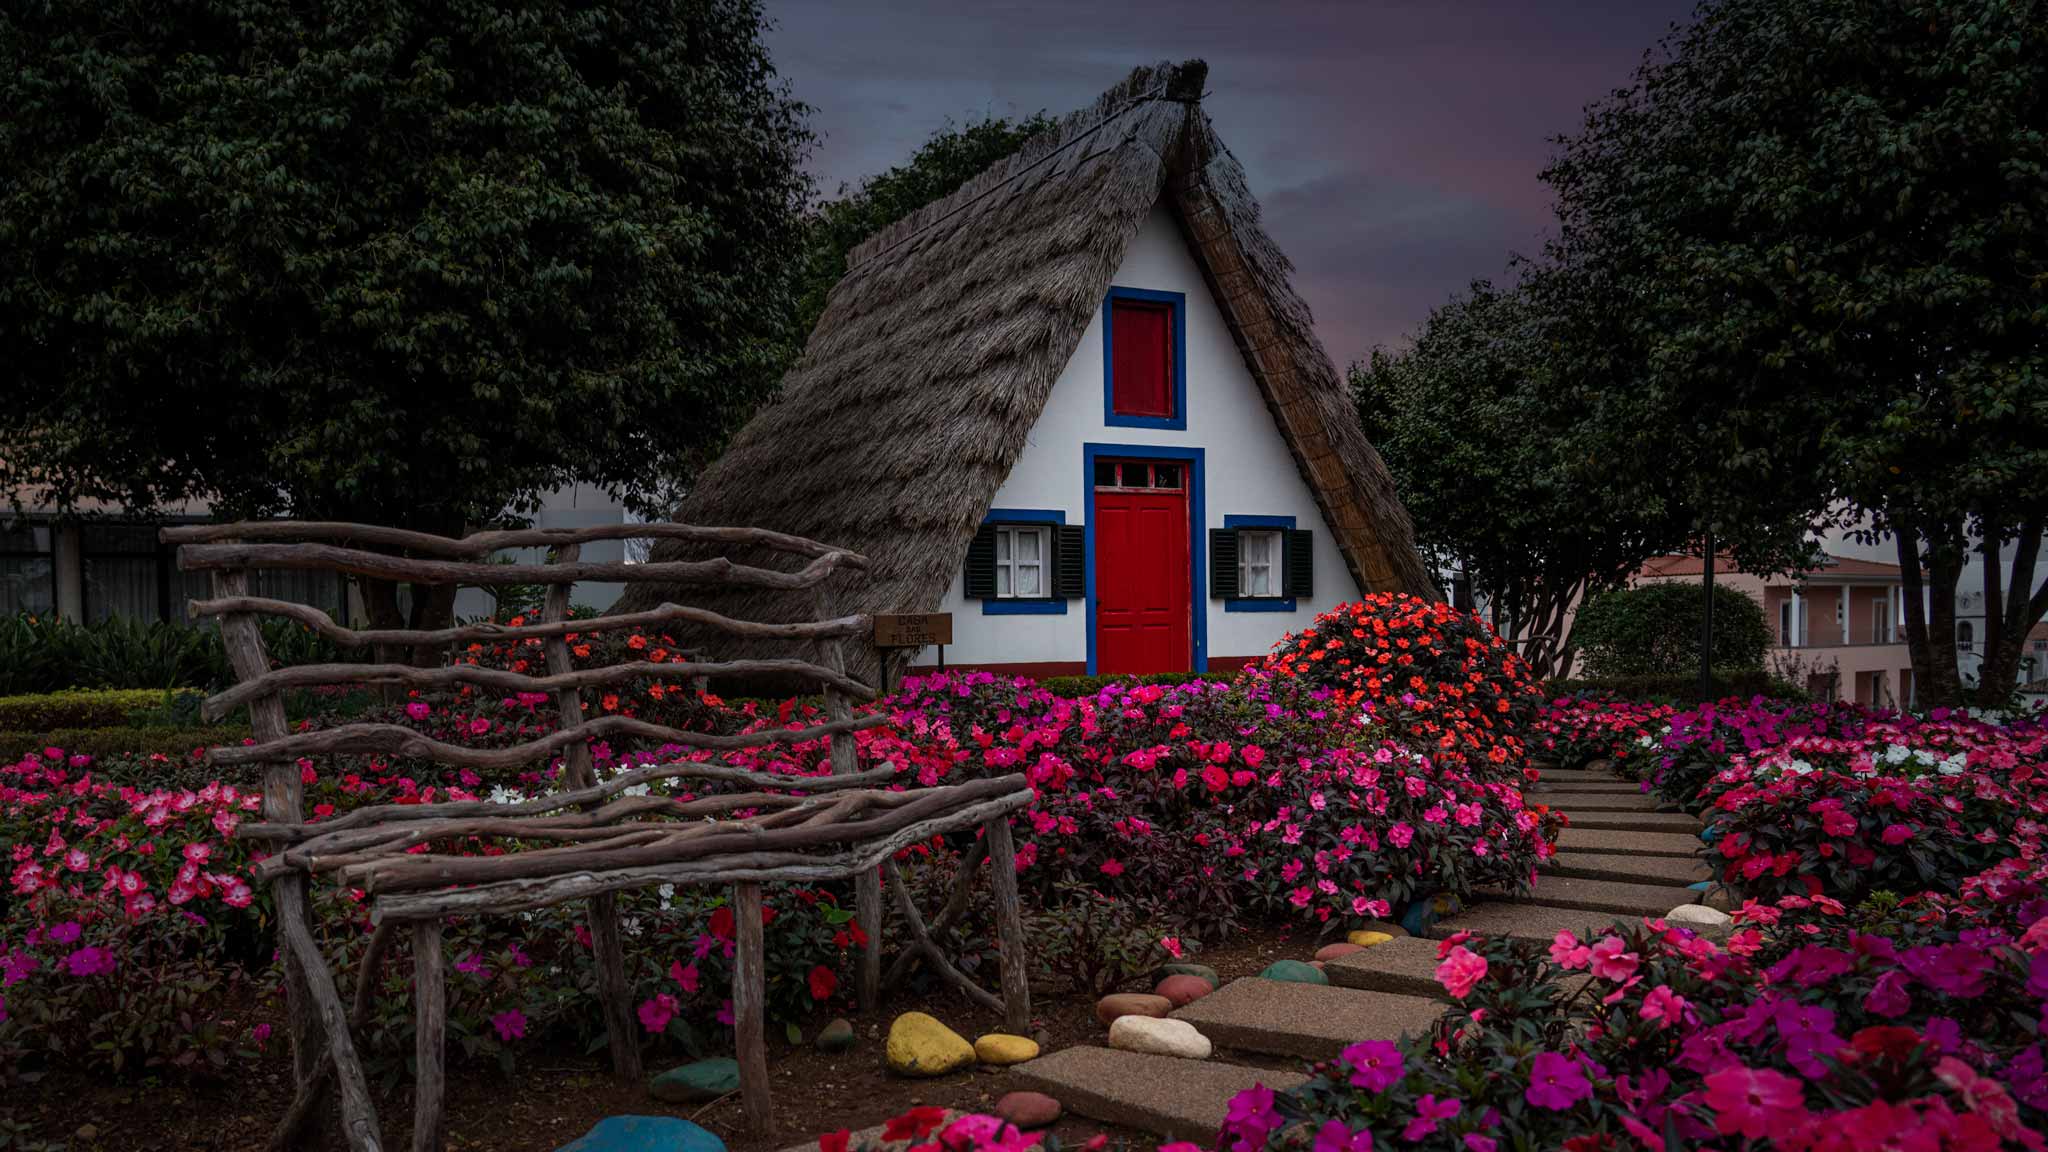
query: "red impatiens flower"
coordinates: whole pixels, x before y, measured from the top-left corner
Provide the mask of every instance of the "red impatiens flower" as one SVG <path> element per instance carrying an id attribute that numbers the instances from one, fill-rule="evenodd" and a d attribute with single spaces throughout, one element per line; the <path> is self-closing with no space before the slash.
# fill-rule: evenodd
<path id="1" fill-rule="evenodd" d="M 838 982 L 836 975 L 831 969 L 822 964 L 812 967 L 808 977 L 809 990 L 814 1000 L 823 1001 L 829 999 L 836 990 Z"/>

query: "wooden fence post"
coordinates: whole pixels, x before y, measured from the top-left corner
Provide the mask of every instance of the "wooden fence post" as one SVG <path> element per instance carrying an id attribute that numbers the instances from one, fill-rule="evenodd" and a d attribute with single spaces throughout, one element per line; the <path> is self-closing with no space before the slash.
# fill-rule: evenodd
<path id="1" fill-rule="evenodd" d="M 412 944 L 414 953 L 416 1033 L 415 1115 L 412 1144 L 413 1152 L 440 1152 L 443 1146 L 444 1124 L 446 995 L 444 969 L 443 922 L 438 918 L 415 921 L 412 926 Z"/>
<path id="2" fill-rule="evenodd" d="M 856 879 L 856 922 L 867 936 L 860 953 L 857 984 L 858 1004 L 863 1011 L 872 1010 L 879 1001 L 883 931 L 883 911 L 880 868 L 863 871 Z M 852 732 L 833 733 L 830 744 L 832 769 L 835 776 L 857 772 L 857 743 Z M 820 664 L 843 675 L 847 669 L 842 639 L 818 641 Z M 824 689 L 828 721 L 839 721 L 851 718 L 851 709 L 843 692 L 829 685 Z M 821 621 L 835 618 L 834 604 L 822 583 L 814 592 L 814 613 Z"/>
<path id="3" fill-rule="evenodd" d="M 759 883 L 743 882 L 736 885 L 734 903 L 736 958 L 732 991 L 734 1007 L 735 1039 L 743 1110 L 752 1134 L 761 1137 L 772 1131 L 773 1119 L 765 1049 L 765 969 L 762 892 Z"/>
<path id="4" fill-rule="evenodd" d="M 1029 1036 L 1031 1011 L 1026 962 L 1026 946 L 1017 887 L 1014 844 L 1006 813 L 991 819 L 986 826 L 991 881 L 999 939 L 1001 978 L 1006 1025 L 1014 1035 Z"/>
<path id="5" fill-rule="evenodd" d="M 621 1081 L 637 1081 L 643 1076 L 643 1068 L 631 1002 L 632 991 L 626 979 L 615 896 L 607 892 L 591 899 L 587 918 L 614 1075 Z M 571 787 L 581 789 L 597 784 L 588 741 L 578 740 L 566 750 L 565 767 Z M 550 624 L 568 619 L 573 583 L 550 584 L 543 606 L 543 620 Z M 560 725 L 566 730 L 584 722 L 579 689 L 572 687 L 555 693 Z M 543 641 L 549 674 L 560 675 L 574 671 L 566 639 L 558 634 Z M 551 563 L 574 563 L 580 555 L 580 544 L 570 543 L 557 547 Z"/>

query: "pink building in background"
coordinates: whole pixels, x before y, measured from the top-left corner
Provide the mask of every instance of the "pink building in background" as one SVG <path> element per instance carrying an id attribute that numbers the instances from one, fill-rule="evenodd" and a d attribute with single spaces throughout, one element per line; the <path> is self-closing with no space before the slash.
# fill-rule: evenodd
<path id="1" fill-rule="evenodd" d="M 1906 706 L 1914 701 L 1912 665 L 1903 627 L 1903 582 L 1899 565 L 1828 554 L 1822 564 L 1803 572 L 1762 577 L 1736 571 L 1726 555 L 1717 560 L 1715 579 L 1759 602 L 1775 641 L 1766 658 L 1770 670 L 1805 684 L 1815 695 L 1830 692 L 1841 700 L 1874 705 Z M 1682 582 L 1698 584 L 1703 576 L 1702 559 L 1695 556 L 1664 556 L 1648 562 L 1631 583 Z"/>

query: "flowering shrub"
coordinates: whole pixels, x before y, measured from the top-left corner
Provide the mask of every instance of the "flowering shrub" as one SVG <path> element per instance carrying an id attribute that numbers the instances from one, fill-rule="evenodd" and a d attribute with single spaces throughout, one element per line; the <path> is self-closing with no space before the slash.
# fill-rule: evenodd
<path id="1" fill-rule="evenodd" d="M 1025 1133 L 997 1117 L 984 1114 L 964 1114 L 948 1120 L 949 1111 L 941 1106 L 917 1106 L 883 1124 L 878 1141 L 864 1141 L 856 1152 L 866 1152 L 907 1141 L 907 1152 L 1020 1152 L 1033 1147 L 1059 1152 L 1061 1145 L 1057 1137 L 1045 1132 Z M 849 1152 L 852 1133 L 844 1129 L 819 1136 L 819 1152 Z M 1098 1134 L 1079 1146 L 1079 1152 L 1098 1152 L 1108 1144 L 1107 1134 Z"/>
<path id="2" fill-rule="evenodd" d="M 1740 929 L 1723 946 L 1654 920 L 1582 940 L 1563 932 L 1551 943 L 1456 936 L 1441 942 L 1438 976 L 1453 1007 L 1427 1036 L 1353 1044 L 1290 1094 L 1256 1088 L 1232 1100 L 1219 1145 L 1228 1152 L 1270 1148 L 1334 1152 L 1389 1147 L 1476 1152 L 1528 1148 L 1600 1149 L 1775 1148 L 1804 1152 L 1883 1148 L 2041 1149 L 2048 1115 L 2048 886 L 2048 868 L 2009 861 L 1966 883 L 1964 898 L 1922 897 L 1849 911 L 1832 900 L 1795 897 L 1742 909 Z"/>
<path id="3" fill-rule="evenodd" d="M 1439 763 L 1459 767 L 1481 777 L 1518 770 L 1525 764 L 1524 731 L 1542 700 L 1528 667 L 1480 617 L 1439 602 L 1401 593 L 1376 593 L 1321 614 L 1309 628 L 1281 639 L 1263 665 L 1276 675 L 1336 691 L 1332 703 L 1342 708 L 1368 703 L 1395 736 Z"/>
<path id="4" fill-rule="evenodd" d="M 1531 726 L 1530 749 L 1564 768 L 1578 768 L 1596 760 L 1607 760 L 1623 775 L 1639 779 L 1655 766 L 1663 750 L 1663 737 L 1678 709 L 1668 704 L 1636 701 L 1606 693 L 1582 693 L 1551 698 Z"/>

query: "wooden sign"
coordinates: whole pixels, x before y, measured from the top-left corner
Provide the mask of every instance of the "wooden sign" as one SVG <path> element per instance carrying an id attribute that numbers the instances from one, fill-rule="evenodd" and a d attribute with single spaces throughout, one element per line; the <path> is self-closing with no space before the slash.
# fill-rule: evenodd
<path id="1" fill-rule="evenodd" d="M 880 648 L 921 648 L 926 646 L 951 644 L 953 640 L 953 619 L 951 613 L 931 613 L 927 614 L 877 614 L 873 617 L 874 629 L 874 644 Z"/>

